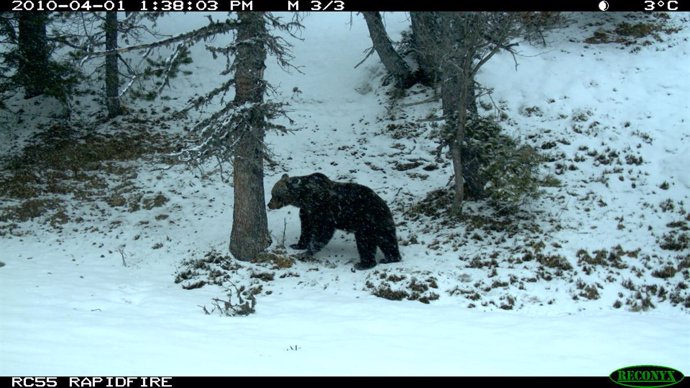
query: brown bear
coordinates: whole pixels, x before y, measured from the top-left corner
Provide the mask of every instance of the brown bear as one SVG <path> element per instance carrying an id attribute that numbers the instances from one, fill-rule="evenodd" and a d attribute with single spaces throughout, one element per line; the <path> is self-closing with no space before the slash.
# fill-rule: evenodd
<path id="1" fill-rule="evenodd" d="M 307 255 L 312 255 L 322 249 L 331 239 L 336 229 L 343 230 L 354 233 L 360 260 L 354 267 L 360 270 L 372 268 L 377 264 L 375 259 L 376 247 L 380 248 L 385 258 L 380 262 L 385 263 L 399 262 L 401 258 L 397 242 L 395 224 L 390 210 L 384 200 L 368 187 L 354 183 L 334 182 L 322 173 L 315 173 L 310 175 L 290 177 L 285 173 L 271 191 L 272 197 L 268 204 L 268 209 L 278 209 L 288 205 L 300 208 L 301 233 L 299 241 L 290 247 L 296 249 L 306 249 Z"/>

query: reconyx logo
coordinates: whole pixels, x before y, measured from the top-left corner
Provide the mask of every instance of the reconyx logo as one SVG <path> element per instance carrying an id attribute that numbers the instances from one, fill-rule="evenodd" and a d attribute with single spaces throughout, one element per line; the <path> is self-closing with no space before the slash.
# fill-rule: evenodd
<path id="1" fill-rule="evenodd" d="M 685 376 L 679 371 L 668 367 L 649 365 L 640 365 L 638 366 L 632 366 L 619 369 L 611 373 L 609 377 L 615 383 L 622 386 L 638 388 L 665 387 L 674 385 L 680 382 Z"/>

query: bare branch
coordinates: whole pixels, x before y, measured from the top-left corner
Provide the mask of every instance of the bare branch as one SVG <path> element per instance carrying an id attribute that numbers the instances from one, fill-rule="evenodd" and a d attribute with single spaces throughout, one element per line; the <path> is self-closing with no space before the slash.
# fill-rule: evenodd
<path id="1" fill-rule="evenodd" d="M 357 68 L 363 63 L 375 52 L 376 52 L 373 46 L 370 48 L 369 48 L 367 53 L 363 59 L 353 67 L 356 69 Z"/>

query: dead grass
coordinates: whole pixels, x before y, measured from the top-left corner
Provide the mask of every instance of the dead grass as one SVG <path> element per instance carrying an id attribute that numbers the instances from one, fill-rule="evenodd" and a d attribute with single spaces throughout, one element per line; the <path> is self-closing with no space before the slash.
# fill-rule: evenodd
<path id="1" fill-rule="evenodd" d="M 416 274 L 417 276 L 401 274 L 384 270 L 375 270 L 372 274 L 368 275 L 365 284 L 365 289 L 375 296 L 390 300 L 403 300 L 418 301 L 425 304 L 429 304 L 432 301 L 439 299 L 440 295 L 434 291 L 438 290 L 437 278 L 425 272 Z"/>
<path id="2" fill-rule="evenodd" d="M 594 32 L 593 35 L 583 41 L 589 44 L 599 44 L 616 43 L 628 46 L 633 45 L 650 45 L 652 40 L 660 42 L 664 41 L 664 36 L 676 33 L 681 29 L 670 25 L 666 19 L 648 17 L 636 22 L 620 22 L 611 27 L 603 27 Z"/>
<path id="3" fill-rule="evenodd" d="M 139 190 L 133 182 L 136 177 L 140 161 L 174 151 L 174 137 L 145 130 L 135 131 L 120 131 L 110 134 L 90 133 L 84 130 L 55 125 L 37 136 L 17 156 L 4 161 L 0 175 L 0 198 L 5 205 L 0 207 L 0 220 L 7 225 L 31 220 L 40 217 L 47 217 L 49 225 L 57 227 L 70 221 L 71 208 L 83 208 L 85 203 L 94 203 L 102 201 L 112 207 L 119 207 L 129 203 L 123 192 L 129 194 Z M 160 193 L 144 202 L 144 209 L 161 206 L 168 200 Z M 141 206 L 134 206 L 130 202 L 130 208 L 137 209 Z"/>

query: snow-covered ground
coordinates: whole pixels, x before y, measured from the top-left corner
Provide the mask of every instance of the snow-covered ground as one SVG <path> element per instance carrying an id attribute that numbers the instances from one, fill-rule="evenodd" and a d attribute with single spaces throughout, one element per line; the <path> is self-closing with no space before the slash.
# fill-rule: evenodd
<path id="1" fill-rule="evenodd" d="M 327 13 L 306 15 L 303 40 L 294 40 L 295 64 L 303 71 L 286 73 L 271 62 L 265 76 L 280 91 L 274 98 L 289 101 L 293 133 L 267 135 L 275 164 L 266 168 L 266 196 L 281 174 L 300 175 L 320 171 L 336 180 L 353 180 L 371 187 L 392 205 L 404 261 L 365 272 L 350 271 L 357 256 L 353 236 L 340 232 L 313 261 L 296 260 L 279 248 L 299 238 L 299 220 L 294 207 L 268 212 L 274 255 L 262 263 L 233 262 L 224 266 L 207 258 L 226 254 L 232 218 L 232 189 L 213 163 L 197 168 L 164 165 L 158 160 L 127 161 L 89 174 L 93 198 L 82 198 L 68 192 L 51 197 L 58 205 L 21 223 L 0 216 L 0 357 L 1 375 L 267 375 L 286 374 L 603 375 L 627 365 L 659 364 L 690 372 L 690 314 L 688 229 L 690 105 L 690 30 L 637 39 L 637 43 L 586 44 L 595 31 L 641 20 L 614 14 L 569 15 L 569 26 L 546 34 L 546 46 L 521 42 L 516 58 L 500 53 L 483 67 L 478 80 L 494 92 L 481 100 L 483 114 L 505 113 L 504 127 L 511 135 L 540 149 L 549 158 L 542 171 L 561 180 L 510 221 L 498 220 L 480 203 L 466 206 L 467 221 L 453 224 L 433 216 L 413 214 L 410 210 L 431 191 L 445 187 L 452 169 L 446 160 L 436 161 L 433 135 L 441 108 L 432 91 L 416 86 L 404 96 L 390 99 L 381 83 L 385 72 L 374 55 L 355 70 L 371 43 L 360 15 Z M 94 128 L 100 133 L 136 129 L 181 134 L 194 123 L 158 114 L 148 119 L 138 108 L 163 112 L 162 106 L 182 107 L 187 98 L 213 87 L 225 62 L 212 60 L 202 47 L 193 48 L 192 74 L 173 81 L 166 97 L 153 103 L 130 102 L 130 115 Z M 226 299 L 226 290 L 217 284 L 194 288 L 211 278 L 215 269 L 217 283 L 256 291 L 256 313 L 241 318 L 207 314 L 216 298 Z M 37 111 L 35 119 L 6 117 L 0 126 L 4 154 L 17 154 L 24 139 L 16 133 L 45 121 Z M 206 23 L 201 14 L 169 15 L 158 22 L 160 30 L 179 31 Z M 404 14 L 385 14 L 386 27 L 394 40 L 410 24 Z M 0 207 L 17 215 L 32 211 L 23 198 L 7 197 Z M 687 25 L 687 15 L 672 15 L 671 26 Z M 402 302 L 377 296 L 397 294 Z M 402 163 L 419 163 L 419 167 L 399 168 Z M 677 250 L 663 249 L 676 242 Z"/>

